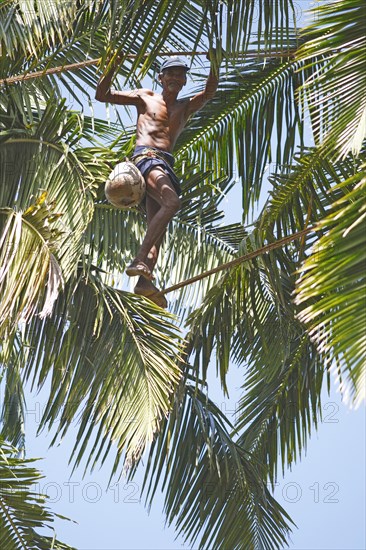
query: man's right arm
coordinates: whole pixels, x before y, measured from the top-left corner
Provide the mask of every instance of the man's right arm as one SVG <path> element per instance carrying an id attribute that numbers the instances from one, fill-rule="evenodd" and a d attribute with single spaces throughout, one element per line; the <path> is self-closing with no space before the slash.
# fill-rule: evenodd
<path id="1" fill-rule="evenodd" d="M 218 71 L 214 70 L 213 66 L 211 61 L 210 73 L 209 74 L 204 91 L 198 93 L 190 99 L 187 108 L 187 113 L 189 116 L 202 108 L 207 102 L 213 98 L 216 92 L 218 86 L 219 78 Z M 211 60 L 211 53 L 209 52 L 206 56 L 208 60 Z M 216 54 L 216 49 L 212 51 Z"/>
<path id="2" fill-rule="evenodd" d="M 125 105 L 133 105 L 138 106 L 142 104 L 141 94 L 142 90 L 121 91 L 113 90 L 111 88 L 111 83 L 115 69 L 115 66 L 112 66 L 105 75 L 101 77 L 98 83 L 95 97 L 98 101 L 111 103 Z"/>

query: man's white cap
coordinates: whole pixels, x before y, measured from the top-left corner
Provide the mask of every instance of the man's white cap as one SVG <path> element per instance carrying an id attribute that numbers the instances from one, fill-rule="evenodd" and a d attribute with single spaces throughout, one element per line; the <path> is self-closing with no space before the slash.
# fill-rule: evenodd
<path id="1" fill-rule="evenodd" d="M 161 72 L 166 69 L 173 67 L 181 67 L 183 68 L 187 71 L 189 71 L 189 67 L 186 62 L 179 57 L 175 56 L 174 57 L 170 57 L 165 60 L 162 64 L 160 68 L 160 72 Z"/>

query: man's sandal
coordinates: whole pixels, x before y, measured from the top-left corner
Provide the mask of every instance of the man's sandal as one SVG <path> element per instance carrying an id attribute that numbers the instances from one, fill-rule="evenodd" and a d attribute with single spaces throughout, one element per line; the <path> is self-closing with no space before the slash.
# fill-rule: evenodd
<path id="1" fill-rule="evenodd" d="M 153 280 L 153 276 L 150 270 L 146 264 L 143 261 L 139 260 L 135 260 L 127 267 L 126 272 L 126 274 L 131 277 L 134 276 L 141 276 L 150 281 Z"/>
<path id="2" fill-rule="evenodd" d="M 135 294 L 143 296 L 147 298 L 153 302 L 160 307 L 166 309 L 168 305 L 167 301 L 164 295 L 160 293 L 158 289 L 151 282 L 151 287 L 148 288 L 144 287 L 140 287 L 136 286 L 134 290 Z"/>

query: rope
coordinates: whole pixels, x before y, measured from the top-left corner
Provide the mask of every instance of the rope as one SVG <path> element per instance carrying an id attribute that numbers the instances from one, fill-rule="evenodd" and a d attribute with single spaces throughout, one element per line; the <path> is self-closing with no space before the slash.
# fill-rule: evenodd
<path id="1" fill-rule="evenodd" d="M 76 70 L 91 65 L 97 65 L 103 58 L 97 58 L 75 63 L 69 64 L 42 70 L 31 73 L 27 73 L 3 79 L 0 79 L 0 85 L 9 84 L 20 81 L 43 77 L 51 74 L 55 74 L 72 70 Z M 232 55 L 232 57 L 266 58 L 277 57 L 290 57 L 294 55 L 295 50 L 286 50 L 288 51 L 270 52 L 239 52 Z M 182 51 L 177 51 L 173 52 L 160 52 L 161 57 L 176 56 L 198 56 L 207 55 L 209 51 L 190 51 L 186 52 Z M 134 54 L 127 54 L 124 59 L 133 59 L 138 56 Z M 147 57 L 151 54 L 145 53 L 142 57 Z"/>
<path id="2" fill-rule="evenodd" d="M 271 243 L 247 254 L 209 270 L 191 278 L 185 280 L 172 286 L 162 290 L 154 294 L 167 294 L 175 290 L 177 290 L 191 284 L 209 276 L 224 270 L 234 267 L 252 259 L 260 255 L 270 251 L 302 237 L 310 232 L 315 231 L 315 227 L 309 227 L 307 228 Z"/>

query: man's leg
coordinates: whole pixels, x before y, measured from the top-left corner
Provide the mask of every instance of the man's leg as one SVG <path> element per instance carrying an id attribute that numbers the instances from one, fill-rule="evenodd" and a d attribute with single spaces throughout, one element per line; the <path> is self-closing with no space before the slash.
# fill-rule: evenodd
<path id="1" fill-rule="evenodd" d="M 167 227 L 169 223 L 179 209 L 180 205 L 180 200 L 169 178 L 161 167 L 156 167 L 149 172 L 147 179 L 147 229 L 146 234 L 139 251 L 131 265 L 127 268 L 126 273 L 131 276 L 140 275 L 147 279 L 152 279 L 151 272 L 156 262 L 159 248 Z"/>
<path id="2" fill-rule="evenodd" d="M 134 290 L 135 293 L 149 298 L 162 308 L 166 308 L 168 304 L 164 296 L 156 294 L 158 292 L 158 288 L 149 280 L 142 276 L 140 276 Z M 156 244 L 153 245 L 149 252 L 146 260 L 146 264 L 150 271 L 152 272 L 156 264 L 161 243 L 165 235 L 162 235 Z M 156 201 L 147 195 L 146 200 L 146 204 L 147 224 L 149 225 L 150 222 L 160 208 L 159 204 L 155 202 Z"/>
<path id="3" fill-rule="evenodd" d="M 146 260 L 146 264 L 149 268 L 151 272 L 152 272 L 157 262 L 160 247 L 164 237 L 165 231 L 158 240 L 153 245 L 149 251 Z M 160 205 L 150 196 L 146 196 L 146 209 L 147 223 L 147 227 L 149 227 L 151 222 L 160 209 Z"/>

